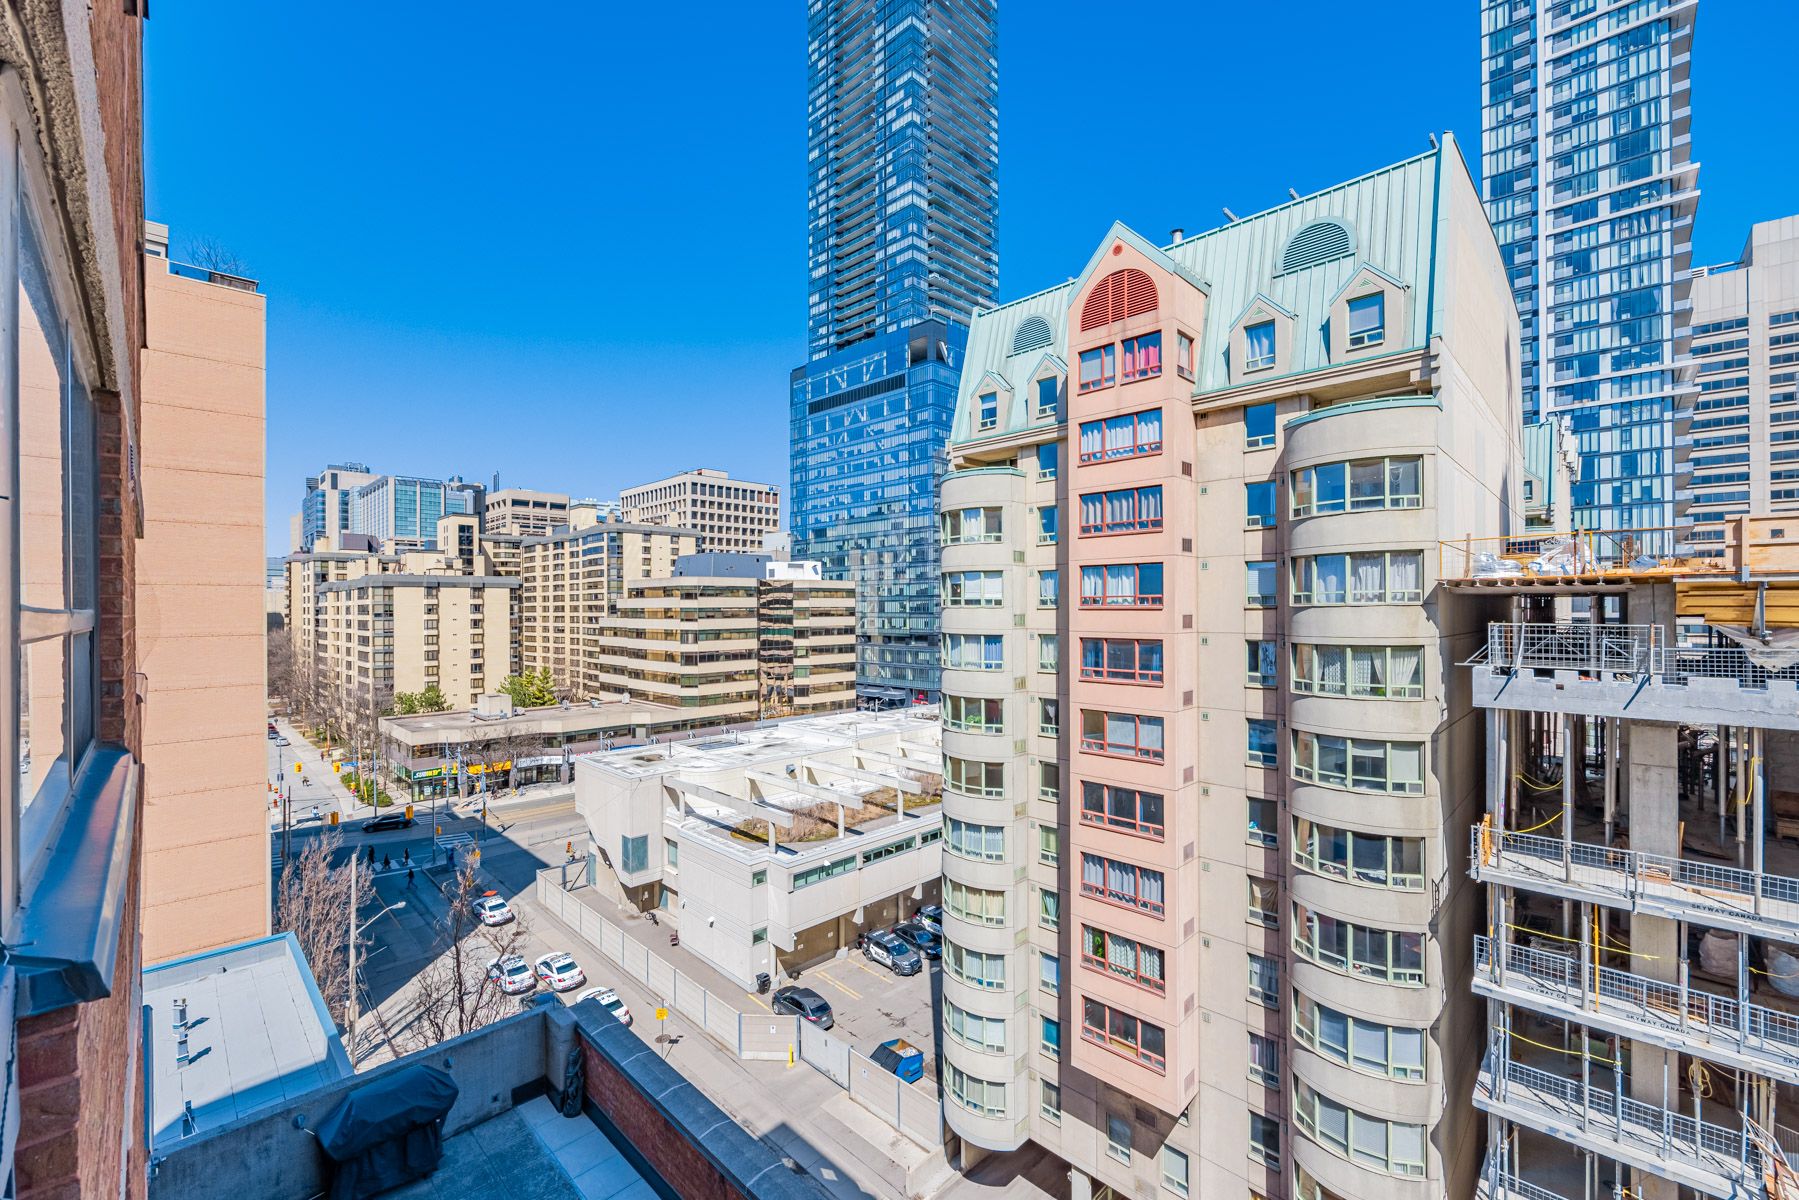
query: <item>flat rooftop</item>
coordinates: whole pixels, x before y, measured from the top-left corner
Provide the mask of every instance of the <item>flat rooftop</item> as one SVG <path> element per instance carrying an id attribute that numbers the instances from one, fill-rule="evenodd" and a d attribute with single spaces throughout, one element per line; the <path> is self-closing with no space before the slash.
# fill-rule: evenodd
<path id="1" fill-rule="evenodd" d="M 890 736 L 936 751 L 938 708 L 932 705 L 876 713 L 850 712 L 788 719 L 750 730 L 730 730 L 689 740 L 599 752 L 581 757 L 578 764 L 631 780 L 665 774 L 743 770 L 763 764 L 841 749 L 868 738 Z"/>
<path id="2" fill-rule="evenodd" d="M 180 1143 L 187 1134 L 205 1131 L 262 1111 L 290 1104 L 320 1086 L 351 1075 L 352 1067 L 310 970 L 292 934 L 281 934 L 147 968 L 143 973 L 143 1004 L 150 1008 L 149 1055 L 153 1150 Z M 176 1001 L 185 1001 L 188 1062 L 181 1063 Z M 195 1126 L 184 1134 L 184 1109 L 191 1103 Z"/>
<path id="3" fill-rule="evenodd" d="M 670 722 L 691 719 L 691 710 L 639 700 L 574 703 L 516 710 L 510 717 L 482 717 L 467 709 L 419 715 L 387 717 L 381 723 L 385 732 L 403 742 L 414 745 L 448 741 L 482 740 L 519 733 L 557 734 L 638 725 L 657 727 Z"/>

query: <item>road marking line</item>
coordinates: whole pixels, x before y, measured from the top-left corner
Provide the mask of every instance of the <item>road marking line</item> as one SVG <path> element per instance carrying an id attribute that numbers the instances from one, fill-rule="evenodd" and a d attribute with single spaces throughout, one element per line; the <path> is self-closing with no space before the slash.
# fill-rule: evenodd
<path id="1" fill-rule="evenodd" d="M 858 999 L 862 998 L 861 994 L 835 979 L 820 972 L 814 972 L 815 976 L 849 996 Z"/>
<path id="2" fill-rule="evenodd" d="M 765 1011 L 772 1014 L 772 1009 L 765 1003 L 760 998 L 756 993 L 752 993 L 746 992 L 746 996 L 750 999 Z"/>

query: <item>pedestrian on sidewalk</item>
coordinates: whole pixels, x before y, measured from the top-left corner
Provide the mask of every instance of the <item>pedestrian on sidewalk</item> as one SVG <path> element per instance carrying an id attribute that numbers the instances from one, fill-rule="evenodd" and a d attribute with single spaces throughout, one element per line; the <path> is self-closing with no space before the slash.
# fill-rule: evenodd
<path id="1" fill-rule="evenodd" d="M 410 868 L 407 873 L 407 889 L 414 889 L 414 872 Z"/>
<path id="2" fill-rule="evenodd" d="M 391 858 L 389 854 L 384 851 L 382 858 L 382 868 L 384 871 L 391 868 Z"/>
<path id="3" fill-rule="evenodd" d="M 403 865 L 410 867 L 410 855 L 409 848 L 403 848 Z"/>
<path id="4" fill-rule="evenodd" d="M 368 864 L 371 870 L 373 869 L 375 858 L 375 849 L 371 844 L 368 848 Z"/>

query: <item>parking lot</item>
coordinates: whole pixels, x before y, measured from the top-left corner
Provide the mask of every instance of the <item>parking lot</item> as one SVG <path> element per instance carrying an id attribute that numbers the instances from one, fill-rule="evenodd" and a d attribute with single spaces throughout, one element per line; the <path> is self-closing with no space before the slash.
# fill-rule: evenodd
<path id="1" fill-rule="evenodd" d="M 831 1003 L 835 1025 L 831 1032 L 867 1056 L 880 1044 L 897 1036 L 905 1039 L 924 1052 L 926 1078 L 936 1077 L 935 1010 L 941 999 L 941 961 L 926 960 L 925 969 L 910 977 L 900 977 L 885 967 L 867 960 L 859 950 L 851 950 L 847 956 L 806 970 L 794 985 L 811 988 Z M 760 1004 L 767 998 L 753 997 Z"/>

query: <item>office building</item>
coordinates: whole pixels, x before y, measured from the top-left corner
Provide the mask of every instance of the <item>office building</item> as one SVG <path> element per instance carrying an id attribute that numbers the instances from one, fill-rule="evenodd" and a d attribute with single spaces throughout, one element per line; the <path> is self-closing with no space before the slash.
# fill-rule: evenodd
<path id="1" fill-rule="evenodd" d="M 364 534 L 374 537 L 390 552 L 433 548 L 437 518 L 449 512 L 482 513 L 485 490 L 453 476 L 448 481 L 372 473 L 364 463 L 330 464 L 316 476 L 308 477 L 300 514 L 302 552 L 340 549 L 341 535 Z"/>
<path id="2" fill-rule="evenodd" d="M 770 485 L 733 480 L 726 472 L 700 468 L 620 492 L 620 519 L 631 523 L 671 525 L 696 531 L 699 551 L 755 552 L 761 548 L 763 535 L 779 528 L 780 506 L 779 490 Z"/>
<path id="3" fill-rule="evenodd" d="M 0 922 L 7 950 L 0 964 L 0 1182 L 16 1200 L 112 1196 L 143 1200 L 147 1181 L 144 1024 L 138 994 L 146 789 L 162 786 L 144 770 L 146 724 L 154 705 L 178 702 L 168 679 L 148 680 L 143 656 L 158 614 L 145 612 L 138 571 L 150 522 L 189 508 L 190 497 L 178 494 L 152 513 L 147 423 L 181 418 L 146 401 L 140 349 L 145 343 L 143 278 L 142 5 L 105 4 L 61 10 L 12 11 L 0 52 L 10 74 L 0 111 L 9 151 L 0 167 L 8 202 L 0 208 L 0 290 L 11 299 L 0 365 L 8 417 L 0 431 L 0 523 L 7 601 L 0 605 L 0 637 L 11 665 L 0 697 L 0 845 Z M 261 552 L 248 540 L 232 552 L 245 589 L 237 608 L 253 623 Z M 158 433 L 165 469 L 175 447 Z"/>
<path id="4" fill-rule="evenodd" d="M 559 689 L 576 698 L 611 697 L 617 686 L 602 677 L 597 668 L 599 631 L 623 595 L 626 581 L 665 577 L 672 574 L 676 558 L 696 552 L 700 533 L 675 526 L 609 522 L 578 529 L 564 525 L 544 538 L 523 538 L 519 550 L 518 637 L 520 672 L 549 672 Z"/>
<path id="5" fill-rule="evenodd" d="M 997 6 L 987 0 L 924 0 L 895 6 L 871 0 L 819 0 L 808 17 L 808 360 L 790 378 L 791 498 L 789 520 L 795 557 L 823 562 L 827 577 L 853 582 L 858 594 L 858 693 L 871 704 L 934 700 L 938 681 L 938 563 L 935 504 L 969 318 L 997 301 Z"/>
<path id="6" fill-rule="evenodd" d="M 943 838 L 941 754 L 933 710 L 921 709 L 870 717 L 854 713 L 799 719 L 719 737 L 586 754 L 574 760 L 576 810 L 586 824 L 599 887 L 637 911 L 653 911 L 679 932 L 682 947 L 748 989 L 761 973 L 777 979 L 854 947 L 858 934 L 906 920 L 920 905 L 937 902 Z"/>
<path id="7" fill-rule="evenodd" d="M 485 529 L 494 534 L 528 537 L 543 537 L 558 527 L 570 523 L 570 499 L 569 495 L 513 488 L 488 492 L 485 501 Z"/>
<path id="8" fill-rule="evenodd" d="M 605 622 L 597 627 L 597 657 L 588 661 L 602 688 L 705 714 L 709 724 L 761 720 L 855 708 L 855 591 L 847 584 L 822 579 L 814 564 L 769 562 L 764 556 L 704 554 L 677 559 L 670 576 L 628 581 Z"/>
<path id="9" fill-rule="evenodd" d="M 299 516 L 300 540 L 295 549 L 301 552 L 311 552 L 319 548 L 320 539 L 326 540 L 325 550 L 337 549 L 337 535 L 362 532 L 356 525 L 355 492 L 377 478 L 364 463 L 347 462 L 326 465 L 316 476 L 306 478 L 305 491 Z"/>
<path id="10" fill-rule="evenodd" d="M 1690 255 L 1699 165 L 1691 156 L 1691 62 L 1696 0 L 1482 0 L 1483 197 L 1507 264 L 1523 330 L 1522 372 L 1526 422 L 1569 416 L 1582 461 L 1571 491 L 1573 519 L 1579 528 L 1643 530 L 1642 544 L 1671 550 L 1687 507 L 1677 469 L 1685 454 L 1679 436 L 1697 389 L 1685 356 Z"/>
<path id="11" fill-rule="evenodd" d="M 1692 525 L 1688 538 L 1695 556 L 1721 557 L 1728 518 L 1747 513 L 1799 512 L 1799 288 L 1799 216 L 1754 224 L 1738 261 L 1695 269 L 1691 289 L 1692 353 L 1701 394 L 1677 419 L 1687 459 L 1679 469 Z"/>
<path id="12" fill-rule="evenodd" d="M 1466 981 L 1481 904 L 1465 873 L 1460 831 L 1476 819 L 1485 758 L 1458 669 L 1479 635 L 1478 604 L 1437 587 L 1439 544 L 1521 530 L 1517 320 L 1502 260 L 1456 142 L 1446 135 L 1440 149 L 1163 248 L 1116 224 L 1069 282 L 975 316 L 943 485 L 944 1117 L 971 1160 L 1033 1140 L 1069 1162 L 1074 1194 L 1460 1198 L 1474 1194 L 1483 1132 L 1470 1100 L 1486 1038 Z"/>
<path id="13" fill-rule="evenodd" d="M 1790 1195 L 1799 1185 L 1790 1161 L 1792 1105 L 1799 1104 L 1799 1039 L 1793 1039 L 1799 854 L 1790 843 L 1799 817 L 1799 668 L 1790 648 L 1799 617 L 1798 552 L 1786 517 L 1732 516 L 1715 560 L 1645 556 L 1613 539 L 1595 539 L 1575 579 L 1532 557 L 1533 547 L 1479 541 L 1446 556 L 1442 586 L 1500 602 L 1465 670 L 1489 752 L 1483 815 L 1467 836 L 1471 872 L 1485 887 L 1485 914 L 1473 939 L 1473 990 L 1487 1003 L 1475 1103 L 1488 1115 L 1482 1191 L 1493 1198 L 1621 1194 L 1652 1199 Z"/>
<path id="14" fill-rule="evenodd" d="M 142 818 L 142 936 L 145 961 L 161 962 L 268 934 L 271 905 L 265 803 L 266 585 L 272 566 L 264 554 L 264 404 L 266 300 L 253 281 L 178 274 L 166 255 L 167 227 L 146 222 L 141 477 L 146 509 L 137 554 L 138 654 L 144 677 L 143 753 L 147 783 Z"/>

